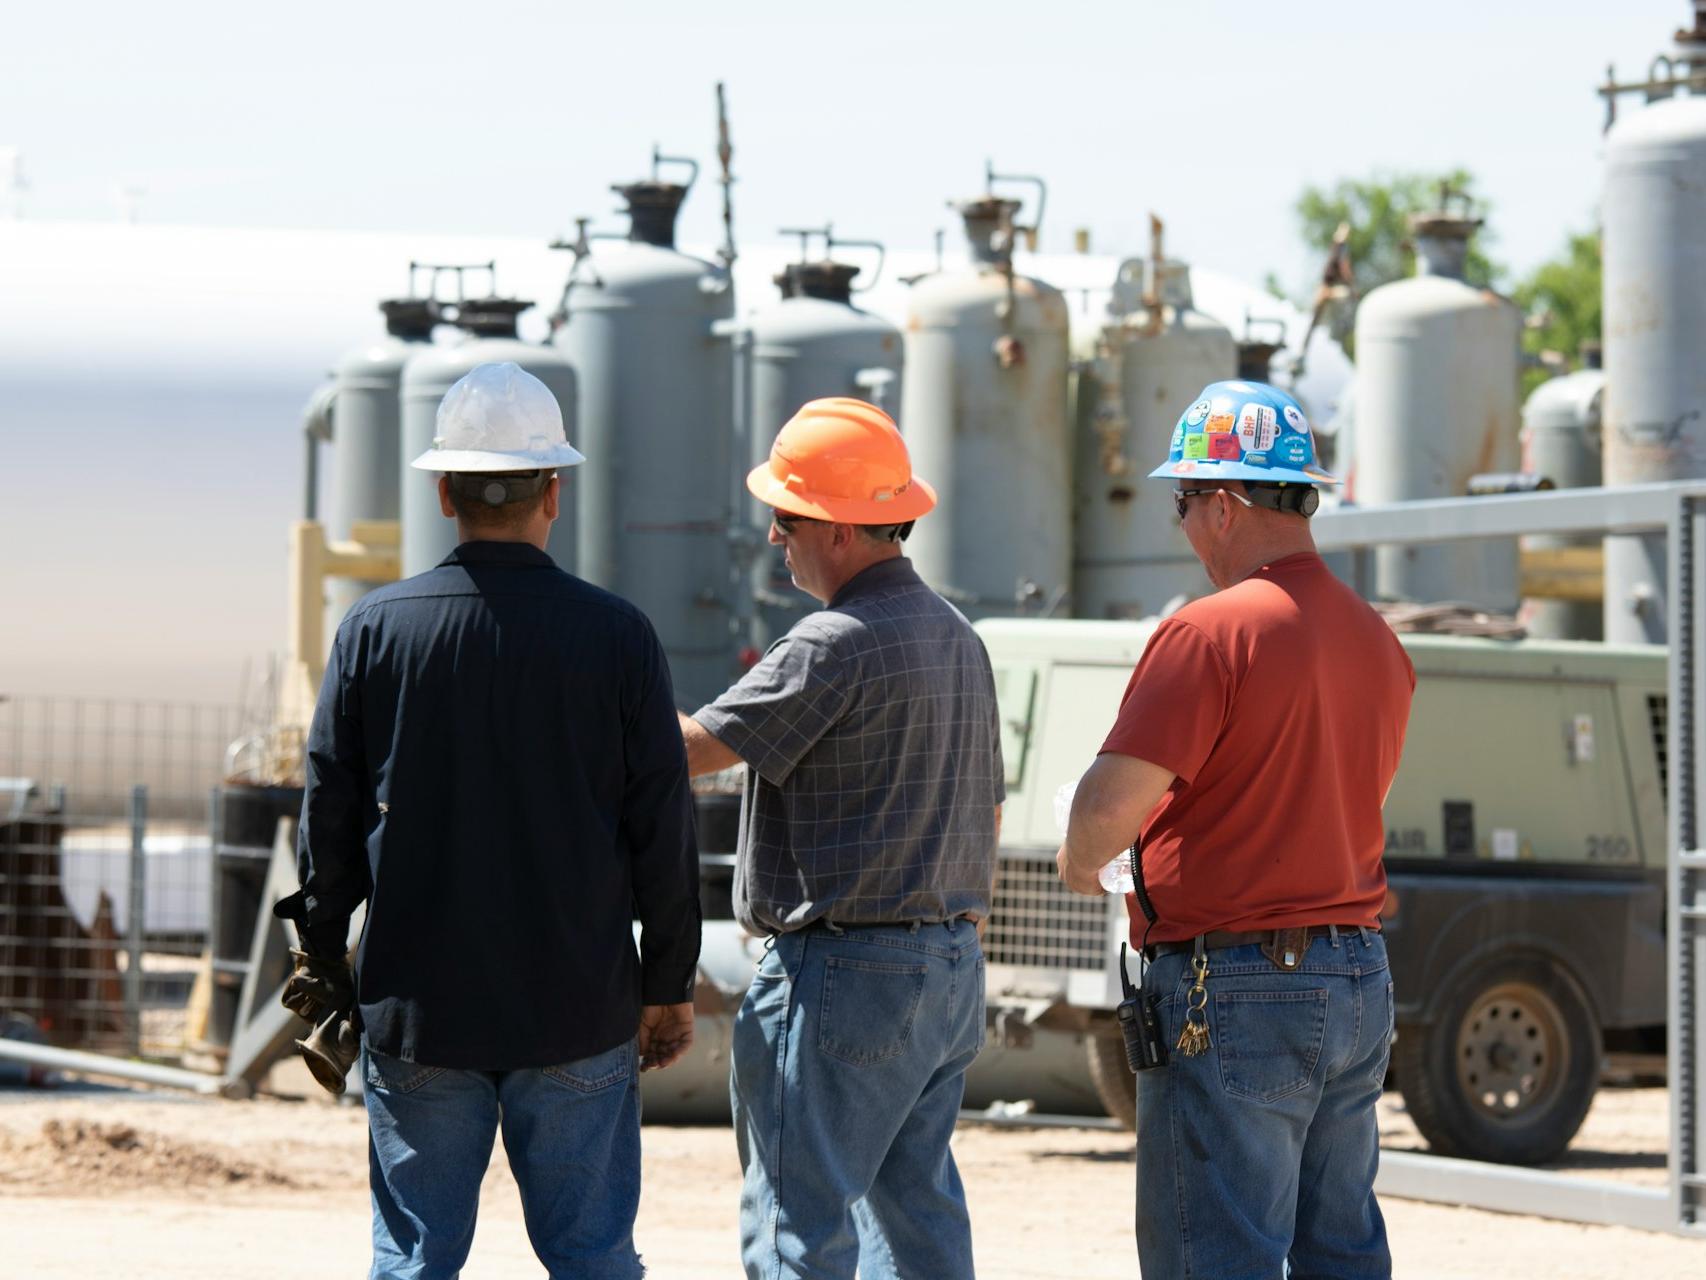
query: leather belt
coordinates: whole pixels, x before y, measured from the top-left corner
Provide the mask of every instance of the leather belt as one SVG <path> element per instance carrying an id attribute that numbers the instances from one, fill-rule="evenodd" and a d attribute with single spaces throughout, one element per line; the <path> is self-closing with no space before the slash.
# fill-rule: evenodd
<path id="1" fill-rule="evenodd" d="M 1357 932 L 1364 927 L 1354 926 L 1317 925 L 1283 929 L 1243 932 L 1219 930 L 1207 932 L 1199 937 L 1206 951 L 1248 945 L 1259 945 L 1268 959 L 1281 969 L 1292 970 L 1300 966 L 1310 941 L 1315 938 Z M 1194 953 L 1197 939 L 1150 944 L 1151 956 Z M 1366 932 L 1375 933 L 1379 929 L 1367 928 Z"/>
<path id="2" fill-rule="evenodd" d="M 962 912 L 942 920 L 910 920 L 846 922 L 824 918 L 820 918 L 802 927 L 800 931 L 821 930 L 832 932 L 846 932 L 867 929 L 880 929 L 895 928 L 916 930 L 930 925 L 949 924 L 963 920 L 976 926 L 982 917 L 972 912 Z"/>

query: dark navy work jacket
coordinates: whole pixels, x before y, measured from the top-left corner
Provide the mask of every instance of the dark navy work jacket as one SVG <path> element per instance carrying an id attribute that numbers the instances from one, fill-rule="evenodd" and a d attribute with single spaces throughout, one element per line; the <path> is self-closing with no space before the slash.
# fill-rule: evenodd
<path id="1" fill-rule="evenodd" d="M 697 863 L 686 762 L 665 657 L 650 623 L 636 607 L 557 568 L 545 553 L 522 543 L 470 542 L 426 573 L 372 592 L 355 605 L 338 630 L 310 731 L 298 860 L 311 928 L 322 936 L 368 901 L 356 966 L 359 1006 L 369 1044 L 382 1053 L 433 1066 L 495 1070 L 554 1065 L 605 1051 L 635 1035 L 640 1005 L 691 1001 L 700 935 Z M 637 955 L 632 920 L 644 927 Z"/>

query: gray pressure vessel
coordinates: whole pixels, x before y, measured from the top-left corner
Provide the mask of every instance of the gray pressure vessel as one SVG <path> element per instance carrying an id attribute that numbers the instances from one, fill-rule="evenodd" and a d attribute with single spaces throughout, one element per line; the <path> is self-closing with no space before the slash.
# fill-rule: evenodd
<path id="1" fill-rule="evenodd" d="M 737 410 L 745 420 L 741 434 L 749 443 L 748 468 L 765 463 L 777 432 L 806 401 L 826 397 L 853 397 L 872 402 L 892 415 L 898 415 L 903 348 L 901 333 L 891 323 L 853 306 L 852 283 L 860 268 L 826 260 L 790 264 L 775 278 L 782 300 L 753 314 L 738 331 Z M 780 550 L 764 543 L 769 510 L 750 498 L 747 513 L 757 544 L 752 583 L 757 604 L 753 643 L 761 650 L 817 604 L 792 585 Z"/>
<path id="2" fill-rule="evenodd" d="M 1363 506 L 1466 495 L 1472 475 L 1516 472 L 1519 461 L 1519 375 L 1521 315 L 1512 303 L 1490 290 L 1473 287 L 1463 280 L 1469 238 L 1480 220 L 1441 211 L 1411 220 L 1417 243 L 1418 276 L 1377 287 L 1362 302 L 1356 321 L 1356 501 Z M 1375 553 L 1376 591 L 1383 598 L 1421 602 L 1461 601 L 1495 612 L 1513 613 L 1518 605 L 1517 547 L 1514 538 L 1378 548 Z"/>
<path id="3" fill-rule="evenodd" d="M 732 283 L 726 270 L 674 248 L 675 220 L 689 187 L 652 179 L 614 188 L 628 201 L 631 227 L 626 245 L 600 248 L 577 267 L 565 296 L 555 343 L 576 370 L 580 388 L 578 446 L 588 459 L 579 469 L 580 574 L 638 605 L 653 623 L 669 661 L 677 703 L 692 708 L 722 692 L 736 673 L 731 544 L 734 531 L 732 349 L 722 323 L 733 315 Z"/>
<path id="4" fill-rule="evenodd" d="M 926 276 L 911 291 L 905 337 L 905 377 L 899 421 L 916 471 L 938 490 L 939 508 L 919 520 L 908 549 L 921 577 L 973 618 L 1053 611 L 1069 596 L 1071 561 L 1071 433 L 1067 414 L 1068 322 L 1064 295 L 1046 283 L 1014 274 L 1011 254 L 1015 201 L 990 196 L 959 203 L 974 258 L 971 268 Z"/>
<path id="5" fill-rule="evenodd" d="M 1608 486 L 1706 477 L 1706 96 L 1659 101 L 1615 123 L 1607 137 L 1603 203 L 1604 481 Z M 1605 638 L 1612 642 L 1663 642 L 1666 637 L 1666 568 L 1663 536 L 1606 538 Z"/>
<path id="6" fill-rule="evenodd" d="M 1178 524 L 1170 485 L 1146 476 L 1167 459 L 1172 433 L 1181 413 L 1208 383 L 1237 377 L 1239 349 L 1228 329 L 1194 309 L 1188 266 L 1179 262 L 1132 259 L 1119 267 L 1093 370 L 1099 400 L 1079 426 L 1075 466 L 1074 614 L 1087 618 L 1133 618 L 1157 615 L 1173 597 L 1207 595 L 1213 588 Z"/>
<path id="7" fill-rule="evenodd" d="M 415 470 L 410 463 L 433 446 L 438 406 L 453 384 L 478 364 L 511 361 L 540 379 L 554 394 L 562 411 L 568 441 L 590 455 L 578 438 L 576 421 L 577 381 L 573 368 L 551 347 L 524 342 L 517 337 L 517 317 L 534 303 L 514 299 L 486 298 L 461 302 L 455 322 L 467 335 L 455 345 L 431 345 L 408 361 L 401 380 L 401 447 L 400 451 L 402 575 L 413 576 L 437 565 L 457 544 L 456 523 L 442 514 L 436 489 L 437 473 Z M 547 549 L 560 568 L 573 573 L 576 567 L 577 474 L 584 465 L 562 472 L 559 516 L 552 528 Z"/>
<path id="8" fill-rule="evenodd" d="M 1606 378 L 1602 368 L 1590 367 L 1548 380 L 1536 387 L 1523 406 L 1523 471 L 1548 480 L 1554 488 L 1595 487 L 1601 482 L 1601 414 Z M 1525 603 L 1525 622 L 1530 635 L 1553 639 L 1598 640 L 1603 636 L 1602 605 L 1592 602 L 1535 599 Z M 1525 549 L 1545 550 L 1597 544 L 1598 538 L 1530 534 L 1521 540 Z"/>
<path id="9" fill-rule="evenodd" d="M 387 337 L 350 352 L 335 366 L 332 396 L 332 470 L 326 522 L 328 537 L 334 541 L 351 539 L 356 521 L 396 521 L 399 517 L 400 384 L 404 366 L 429 344 L 439 317 L 436 305 L 431 299 L 407 298 L 383 301 L 379 307 L 386 317 Z M 355 601 L 379 584 L 336 577 L 326 583 L 326 616 L 328 649 L 333 632 Z"/>

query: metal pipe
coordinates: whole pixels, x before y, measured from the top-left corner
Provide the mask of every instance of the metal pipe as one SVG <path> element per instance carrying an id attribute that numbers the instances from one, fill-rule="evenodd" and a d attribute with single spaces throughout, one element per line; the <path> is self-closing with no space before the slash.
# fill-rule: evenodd
<path id="1" fill-rule="evenodd" d="M 310 521 L 317 520 L 318 470 L 318 455 L 319 441 L 311 430 L 305 430 L 303 518 Z"/>
<path id="2" fill-rule="evenodd" d="M 724 269 L 732 268 L 737 256 L 732 214 L 732 186 L 734 182 L 731 169 L 732 152 L 724 83 L 719 81 L 716 86 L 718 129 L 718 146 L 717 151 L 721 172 L 721 177 L 724 232 L 724 244 L 719 253 Z"/>
<path id="3" fill-rule="evenodd" d="M 1653 1232 L 1676 1232 L 1666 1190 L 1576 1178 L 1571 1175 L 1400 1151 L 1381 1150 L 1375 1188 L 1379 1195 L 1585 1223 L 1623 1226 Z"/>
<path id="4" fill-rule="evenodd" d="M 59 1048 L 0 1037 L 0 1060 L 9 1060 L 74 1074 L 110 1077 L 209 1095 L 220 1095 L 224 1090 L 224 1082 L 218 1077 L 195 1071 L 124 1059 L 82 1051 Z"/>
<path id="5" fill-rule="evenodd" d="M 141 1052 L 143 975 L 142 968 L 146 899 L 146 870 L 147 786 L 139 783 L 131 788 L 130 805 L 131 841 L 129 862 L 128 915 L 126 933 L 127 963 L 124 988 L 130 1050 L 134 1055 Z"/>
<path id="6" fill-rule="evenodd" d="M 304 407 L 302 423 L 305 444 L 303 518 L 309 520 L 317 520 L 319 477 L 319 446 L 332 439 L 334 427 L 333 416 L 336 391 L 336 381 L 328 380 L 315 390 Z"/>

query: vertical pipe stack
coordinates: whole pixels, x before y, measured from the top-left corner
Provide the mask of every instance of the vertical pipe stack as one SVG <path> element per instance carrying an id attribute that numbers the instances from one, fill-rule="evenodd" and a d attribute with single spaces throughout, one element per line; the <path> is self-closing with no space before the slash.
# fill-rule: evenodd
<path id="1" fill-rule="evenodd" d="M 726 270 L 675 249 L 675 220 L 690 187 L 654 179 L 615 187 L 627 203 L 631 226 L 627 245 L 589 255 L 567 293 L 555 344 L 575 371 L 580 388 L 578 445 L 588 460 L 577 469 L 580 575 L 631 600 L 650 617 L 668 657 L 679 704 L 693 707 L 723 691 L 734 672 L 731 565 L 732 505 L 732 349 L 722 326 L 733 314 L 733 287 Z"/>
<path id="2" fill-rule="evenodd" d="M 1706 96 L 1659 101 L 1615 124 L 1607 136 L 1603 216 L 1604 361 L 1606 381 L 1603 440 L 1604 481 L 1608 486 L 1706 477 Z M 1666 568 L 1663 536 L 1620 536 L 1606 538 L 1605 638 L 1614 642 L 1664 642 L 1666 627 Z"/>
<path id="3" fill-rule="evenodd" d="M 1516 307 L 1492 290 L 1473 287 L 1464 280 L 1469 239 L 1481 219 L 1450 214 L 1445 207 L 1411 221 L 1417 243 L 1418 275 L 1375 288 L 1363 301 L 1356 320 L 1356 500 L 1364 506 L 1465 495 L 1474 474 L 1516 472 L 1519 460 L 1519 375 L 1521 317 Z M 1518 605 L 1517 546 L 1514 539 L 1376 549 L 1376 593 L 1383 598 L 1425 603 L 1460 602 L 1500 613 L 1513 613 Z"/>
<path id="4" fill-rule="evenodd" d="M 1071 561 L 1071 438 L 1067 415 L 1067 307 L 1062 293 L 1041 281 L 1015 275 L 1012 258 L 1016 201 L 987 196 L 955 205 L 963 217 L 973 260 L 968 269 L 925 276 L 912 289 L 905 338 L 906 379 L 899 418 L 916 470 L 938 489 L 940 507 L 916 526 L 910 553 L 922 578 L 974 618 L 1058 610 L 1069 594 Z"/>

